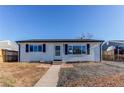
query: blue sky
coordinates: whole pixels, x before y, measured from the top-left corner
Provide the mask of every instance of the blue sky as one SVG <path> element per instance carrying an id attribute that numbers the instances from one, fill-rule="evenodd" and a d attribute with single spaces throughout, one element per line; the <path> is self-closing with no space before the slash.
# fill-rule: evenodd
<path id="1" fill-rule="evenodd" d="M 81 33 L 89 33 L 93 34 L 95 39 L 111 40 L 124 39 L 124 6 L 0 6 L 0 40 L 4 40 L 7 39 L 16 41 L 17 40 L 34 39 L 38 39 L 65 38 L 77 38 L 81 36 Z"/>

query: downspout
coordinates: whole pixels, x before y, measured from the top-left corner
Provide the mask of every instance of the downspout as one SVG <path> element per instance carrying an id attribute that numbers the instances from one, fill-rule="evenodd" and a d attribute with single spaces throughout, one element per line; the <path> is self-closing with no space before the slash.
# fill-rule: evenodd
<path id="1" fill-rule="evenodd" d="M 102 50 L 101 52 L 102 48 L 102 44 L 100 44 L 100 63 L 102 59 Z"/>
<path id="2" fill-rule="evenodd" d="M 101 56 L 103 55 L 102 52 L 103 54 L 102 47 L 106 42 L 102 42 L 100 45 L 100 62 L 101 62 L 103 57 Z"/>
<path id="3" fill-rule="evenodd" d="M 19 48 L 18 53 L 18 62 L 20 62 L 20 45 L 16 40 L 16 42 L 18 46 L 18 50 Z"/>
<path id="4" fill-rule="evenodd" d="M 20 62 L 20 44 L 18 44 L 19 48 L 18 55 L 18 62 Z"/>

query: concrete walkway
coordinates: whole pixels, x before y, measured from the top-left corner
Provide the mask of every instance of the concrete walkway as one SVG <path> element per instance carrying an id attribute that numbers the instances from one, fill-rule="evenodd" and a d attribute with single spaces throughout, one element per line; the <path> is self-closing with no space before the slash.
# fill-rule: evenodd
<path id="1" fill-rule="evenodd" d="M 45 74 L 36 84 L 34 87 L 56 87 L 57 86 L 58 78 L 58 74 L 60 70 L 61 65 L 52 65 L 50 68 Z"/>

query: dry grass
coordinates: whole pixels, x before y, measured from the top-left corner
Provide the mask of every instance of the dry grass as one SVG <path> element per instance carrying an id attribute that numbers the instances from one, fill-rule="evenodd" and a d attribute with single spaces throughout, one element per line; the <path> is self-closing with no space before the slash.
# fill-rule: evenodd
<path id="1" fill-rule="evenodd" d="M 63 63 L 62 65 L 61 63 L 61 68 L 73 68 L 73 64 L 69 64 Z"/>
<path id="2" fill-rule="evenodd" d="M 69 86 L 74 87 L 124 87 L 124 74 L 114 74 L 116 75 L 111 75 L 99 77 L 98 76 L 94 77 L 91 77 L 85 76 L 79 79 L 74 81 L 73 83 L 69 83 L 68 86 L 69 88 Z"/>
<path id="3" fill-rule="evenodd" d="M 124 88 L 124 68 L 117 66 L 114 65 L 110 63 L 108 63 L 112 65 L 108 65 L 104 63 L 77 63 L 72 65 L 74 65 L 74 67 L 72 68 L 62 68 L 59 74 L 59 77 L 58 86 L 71 87 L 83 87 L 81 86 L 86 87 L 117 87 L 121 86 L 121 87 L 123 86 Z"/>
<path id="4" fill-rule="evenodd" d="M 16 87 L 14 86 L 18 87 L 16 86 L 21 87 L 30 87 L 34 85 L 44 74 L 48 69 L 48 67 L 42 68 L 44 67 L 40 67 L 38 66 L 42 64 L 39 63 L 0 63 L 0 86 L 5 87 Z"/>

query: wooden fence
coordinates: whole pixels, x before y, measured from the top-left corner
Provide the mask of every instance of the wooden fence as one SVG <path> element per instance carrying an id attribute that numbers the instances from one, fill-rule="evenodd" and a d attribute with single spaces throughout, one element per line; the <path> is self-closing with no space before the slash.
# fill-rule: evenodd
<path id="1" fill-rule="evenodd" d="M 115 61 L 124 61 L 124 54 L 117 54 L 113 51 L 109 51 L 111 52 L 103 52 L 102 58 L 104 59 L 102 60 Z"/>
<path id="2" fill-rule="evenodd" d="M 11 62 L 15 61 L 13 62 L 18 61 L 18 52 L 16 51 L 8 50 L 0 49 L 0 62 Z"/>

